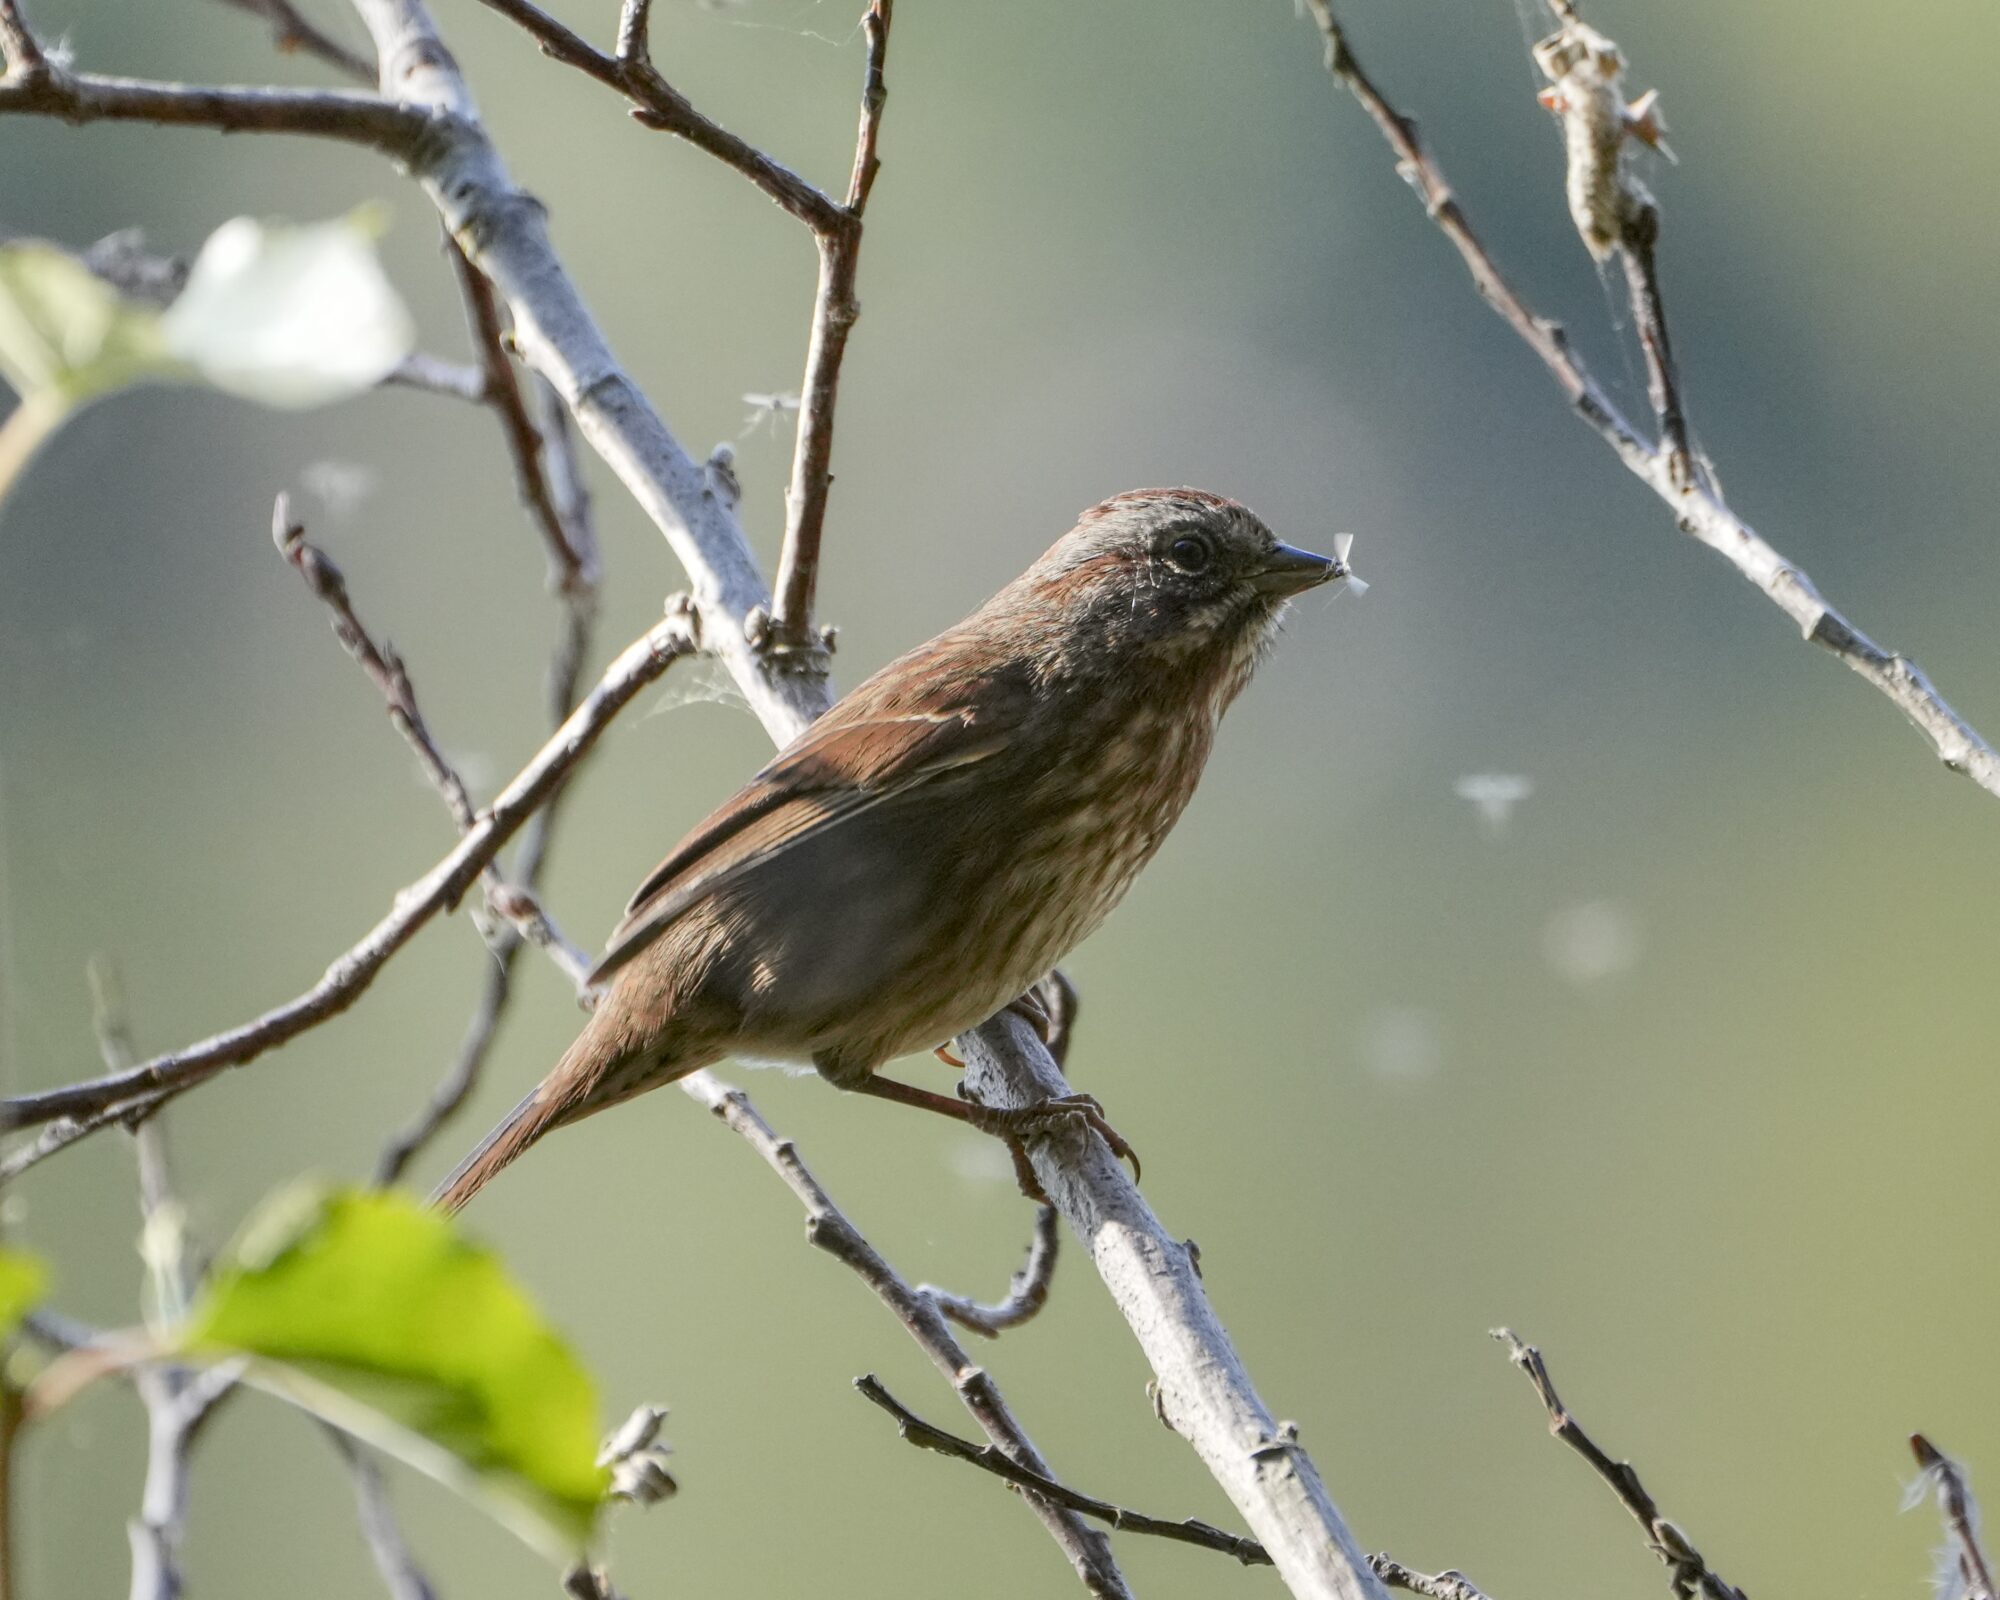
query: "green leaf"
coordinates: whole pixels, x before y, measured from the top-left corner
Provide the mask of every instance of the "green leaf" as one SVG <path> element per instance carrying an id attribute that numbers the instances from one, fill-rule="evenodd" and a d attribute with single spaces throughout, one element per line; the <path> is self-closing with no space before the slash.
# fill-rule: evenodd
<path id="1" fill-rule="evenodd" d="M 9 1337 L 15 1332 L 24 1316 L 42 1297 L 46 1284 L 46 1269 L 38 1258 L 16 1251 L 0 1249 L 0 1340 Z"/>
<path id="2" fill-rule="evenodd" d="M 56 393 L 71 404 L 146 376 L 176 376 L 185 370 L 162 339 L 159 314 L 146 305 L 128 301 L 74 257 L 47 243 L 29 241 L 0 247 L 0 374 L 23 398 L 42 393 Z"/>
<path id="3" fill-rule="evenodd" d="M 572 1559 L 590 1534 L 609 1479 L 596 1464 L 598 1413 L 593 1384 L 571 1351 L 548 1325 L 491 1252 L 463 1240 L 444 1217 L 402 1195 L 305 1187 L 284 1191 L 261 1210 L 216 1273 L 176 1344 L 183 1355 L 252 1358 L 247 1377 L 488 1503 L 525 1538 L 559 1560 Z"/>

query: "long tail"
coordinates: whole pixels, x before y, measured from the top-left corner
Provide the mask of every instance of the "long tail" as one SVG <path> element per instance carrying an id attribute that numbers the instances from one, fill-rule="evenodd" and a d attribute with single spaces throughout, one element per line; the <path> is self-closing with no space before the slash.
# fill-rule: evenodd
<path id="1" fill-rule="evenodd" d="M 496 1175 L 548 1132 L 688 1073 L 717 1058 L 719 1051 L 679 1049 L 633 1038 L 622 1026 L 609 996 L 549 1074 L 470 1153 L 433 1193 L 430 1203 L 454 1214 Z"/>
<path id="2" fill-rule="evenodd" d="M 559 1122 L 558 1109 L 548 1093 L 558 1074 L 554 1074 L 521 1100 L 500 1124 L 490 1131 L 433 1192 L 430 1204 L 449 1213 L 457 1213 L 487 1182 Z"/>

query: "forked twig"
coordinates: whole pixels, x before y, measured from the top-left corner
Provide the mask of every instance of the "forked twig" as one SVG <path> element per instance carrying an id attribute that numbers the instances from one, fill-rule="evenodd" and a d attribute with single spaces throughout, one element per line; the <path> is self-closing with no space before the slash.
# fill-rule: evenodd
<path id="1" fill-rule="evenodd" d="M 339 956 L 319 981 L 292 1000 L 236 1028 L 117 1073 L 0 1101 L 0 1126 L 11 1129 L 72 1117 L 103 1125 L 257 1057 L 353 1006 L 384 965 L 439 912 L 455 905 L 514 834 L 543 806 L 620 710 L 674 662 L 698 649 L 692 613 L 680 608 L 623 650 L 574 712 L 478 818 L 453 850 L 396 896 L 389 912 L 360 941 Z"/>
<path id="2" fill-rule="evenodd" d="M 1551 1433 L 1581 1456 L 1612 1490 L 1645 1533 L 1648 1546 L 1669 1569 L 1671 1589 L 1683 1600 L 1698 1592 L 1710 1600 L 1745 1600 L 1744 1594 L 1713 1571 L 1679 1527 L 1665 1517 L 1629 1462 L 1614 1460 L 1594 1442 L 1559 1399 L 1539 1350 L 1521 1340 L 1511 1329 L 1499 1328 L 1491 1336 L 1507 1346 L 1511 1361 L 1526 1375 L 1548 1414 Z"/>
<path id="3" fill-rule="evenodd" d="M 1014 1274 L 1005 1299 L 989 1305 L 927 1284 L 919 1285 L 916 1292 L 929 1298 L 943 1315 L 968 1330 L 995 1339 L 1001 1332 L 1023 1325 L 1040 1312 L 1048 1298 L 1059 1251 L 1059 1219 L 1054 1207 L 1044 1204 L 1038 1207 L 1028 1255 L 1021 1269 Z"/>
<path id="4" fill-rule="evenodd" d="M 679 1087 L 745 1140 L 785 1182 L 806 1208 L 808 1241 L 852 1269 L 890 1309 L 949 1382 L 1000 1456 L 1047 1479 L 1047 1465 L 1010 1411 L 990 1375 L 974 1363 L 953 1336 L 932 1299 L 909 1286 L 849 1220 L 799 1156 L 793 1142 L 778 1136 L 744 1094 L 703 1070 L 680 1080 Z M 1104 1536 L 1080 1520 L 1075 1510 L 1046 1495 L 1030 1492 L 1026 1499 L 1093 1595 L 1116 1598 L 1130 1594 Z"/>
<path id="5" fill-rule="evenodd" d="M 1149 1516 L 1073 1490 L 1041 1471 L 1030 1469 L 990 1445 L 980 1446 L 926 1422 L 897 1401 L 871 1373 L 853 1381 L 857 1392 L 895 1419 L 900 1436 L 916 1446 L 972 1464 L 1016 1486 L 1123 1531 L 1158 1537 L 1227 1554 L 1245 1565 L 1271 1565 L 1271 1557 L 1260 1543 L 1194 1519 L 1174 1521 Z"/>
<path id="6" fill-rule="evenodd" d="M 1626 263 L 1649 365 L 1649 379 L 1668 440 L 1661 448 L 1648 443 L 1619 412 L 1570 346 L 1559 324 L 1535 314 L 1502 275 L 1461 208 L 1437 163 L 1422 146 L 1414 123 L 1395 110 L 1358 61 L 1329 0 L 1306 0 L 1324 41 L 1327 70 L 1350 91 L 1377 126 L 1433 221 L 1459 254 L 1479 293 L 1537 355 L 1579 415 L 1605 440 L 1626 467 L 1668 505 L 1681 529 L 1721 555 L 1798 626 L 1804 638 L 1826 649 L 1890 700 L 1923 735 L 1949 770 L 1967 775 L 1985 791 L 2000 797 L 2000 754 L 1945 701 L 1914 661 L 1877 644 L 1823 598 L 1805 572 L 1787 560 L 1730 509 L 1711 478 L 1693 469 L 1675 446 L 1673 419 L 1682 415 L 1651 263 L 1653 239 L 1631 233 Z M 1564 13 L 1567 24 L 1575 23 L 1573 6 Z"/>
<path id="7" fill-rule="evenodd" d="M 855 291 L 867 201 L 880 166 L 877 149 L 886 97 L 885 67 L 893 0 L 873 0 L 862 22 L 868 50 L 859 125 L 846 201 L 831 224 L 812 226 L 818 259 L 818 282 L 795 441 L 793 466 L 786 498 L 787 520 L 774 589 L 771 641 L 778 650 L 816 652 L 823 644 L 811 631 L 821 543 L 830 488 L 834 421 L 842 363 L 848 338 L 861 309 Z"/>
<path id="8" fill-rule="evenodd" d="M 1938 1583 L 1940 1595 L 1955 1595 L 1957 1600 L 1995 1600 L 1996 1590 L 1991 1566 L 1983 1547 L 1978 1507 L 1962 1467 L 1921 1434 L 1912 1434 L 1909 1442 L 1921 1475 L 1906 1506 L 1912 1504 L 1925 1488 L 1934 1489 L 1948 1543 L 1940 1555 L 1941 1562 L 1949 1562 L 1947 1573 Z"/>

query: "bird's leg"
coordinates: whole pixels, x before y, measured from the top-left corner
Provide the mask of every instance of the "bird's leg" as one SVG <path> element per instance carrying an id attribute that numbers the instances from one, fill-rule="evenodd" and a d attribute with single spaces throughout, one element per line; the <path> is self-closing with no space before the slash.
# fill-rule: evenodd
<path id="1" fill-rule="evenodd" d="M 1044 977 L 1014 1000 L 1000 1014 L 1016 1014 L 1033 1027 L 1058 1066 L 1064 1066 L 1080 1005 L 1077 988 L 1060 969 L 1052 969 Z M 965 1063 L 946 1045 L 939 1045 L 933 1052 L 939 1060 L 957 1070 L 963 1070 Z"/>
<path id="2" fill-rule="evenodd" d="M 1041 1012 L 1040 1022 L 1026 1012 L 1022 1013 L 1036 1028 L 1051 1056 L 1060 1068 L 1066 1065 L 1066 1058 L 1080 1010 L 1080 995 L 1074 983 L 1058 968 L 1052 968 L 1023 999 L 1032 999 Z"/>
<path id="3" fill-rule="evenodd" d="M 1007 1141 L 1012 1149 L 1026 1139 L 1079 1123 L 1101 1136 L 1117 1157 L 1132 1161 L 1136 1180 L 1141 1165 L 1134 1149 L 1105 1118 L 1100 1103 L 1085 1093 L 1052 1098 L 1028 1107 L 1007 1109 L 985 1106 L 970 1100 L 956 1099 L 872 1074 L 850 1086 L 856 1091 L 944 1115 Z M 1023 1183 L 1030 1198 L 1041 1198 L 1038 1185 L 1031 1193 Z M 1017 1152 L 1017 1176 L 1026 1164 Z"/>

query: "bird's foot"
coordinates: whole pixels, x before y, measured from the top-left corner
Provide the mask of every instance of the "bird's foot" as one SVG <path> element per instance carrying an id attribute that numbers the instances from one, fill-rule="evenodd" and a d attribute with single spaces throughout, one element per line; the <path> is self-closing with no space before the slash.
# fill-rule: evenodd
<path id="1" fill-rule="evenodd" d="M 1141 1175 L 1141 1164 L 1135 1149 L 1108 1121 L 1099 1102 L 1089 1094 L 1075 1093 L 1056 1097 L 1026 1107 L 1006 1109 L 970 1103 L 969 1125 L 1007 1141 L 1015 1159 L 1017 1174 L 1033 1172 L 1024 1159 L 1026 1139 L 1081 1126 L 1102 1137 L 1116 1158 L 1131 1161 L 1135 1182 Z M 1036 1191 L 1029 1198 L 1043 1198 Z M 1028 1193 L 1027 1182 L 1023 1180 L 1024 1193 Z"/>

